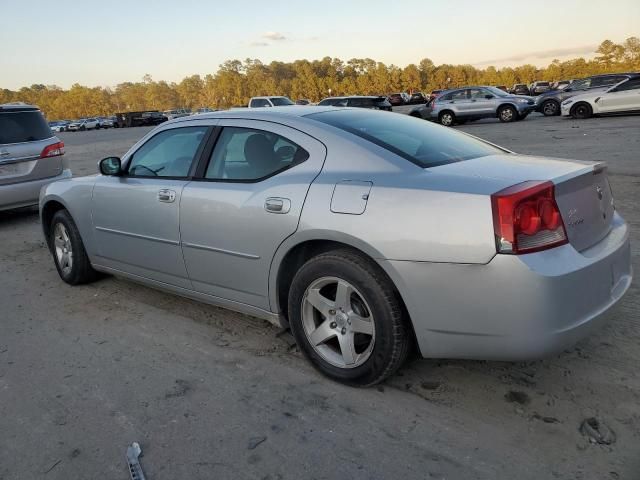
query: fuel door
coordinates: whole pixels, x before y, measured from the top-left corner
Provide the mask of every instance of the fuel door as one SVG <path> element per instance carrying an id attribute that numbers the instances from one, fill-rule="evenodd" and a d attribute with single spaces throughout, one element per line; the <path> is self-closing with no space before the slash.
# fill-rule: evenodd
<path id="1" fill-rule="evenodd" d="M 335 185 L 331 203 L 331 211 L 334 213 L 358 215 L 363 214 L 366 208 L 367 203 L 372 185 L 371 181 L 344 180 Z"/>

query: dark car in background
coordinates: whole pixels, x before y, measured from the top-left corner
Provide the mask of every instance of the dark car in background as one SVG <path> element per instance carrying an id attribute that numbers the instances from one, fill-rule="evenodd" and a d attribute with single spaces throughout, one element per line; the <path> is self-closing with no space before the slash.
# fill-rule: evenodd
<path id="1" fill-rule="evenodd" d="M 343 97 L 332 97 L 326 98 L 319 102 L 318 106 L 354 107 L 359 108 L 363 108 L 376 109 L 388 111 L 392 111 L 392 104 L 383 96 L 345 96 Z"/>
<path id="2" fill-rule="evenodd" d="M 393 93 L 388 96 L 388 102 L 393 106 L 398 106 L 403 105 L 406 103 L 406 99 L 404 95 L 401 93 Z"/>
<path id="3" fill-rule="evenodd" d="M 561 114 L 561 103 L 569 98 L 579 94 L 589 93 L 595 91 L 604 91 L 616 84 L 621 82 L 630 77 L 631 73 L 621 73 L 617 74 L 606 74 L 596 75 L 573 81 L 570 85 L 560 90 L 553 90 L 542 94 L 536 97 L 536 111 L 542 113 L 546 116 L 555 116 Z"/>
<path id="4" fill-rule="evenodd" d="M 546 92 L 550 90 L 551 88 L 550 82 L 546 81 L 534 81 L 529 87 L 529 96 L 536 96 Z"/>
<path id="5" fill-rule="evenodd" d="M 529 87 L 525 84 L 514 84 L 512 88 L 510 89 L 509 93 L 516 95 L 524 95 L 529 96 L 530 94 Z"/>
<path id="6" fill-rule="evenodd" d="M 426 95 L 421 92 L 415 92 L 410 95 L 409 100 L 405 103 L 411 105 L 423 104 L 427 103 L 429 99 Z"/>

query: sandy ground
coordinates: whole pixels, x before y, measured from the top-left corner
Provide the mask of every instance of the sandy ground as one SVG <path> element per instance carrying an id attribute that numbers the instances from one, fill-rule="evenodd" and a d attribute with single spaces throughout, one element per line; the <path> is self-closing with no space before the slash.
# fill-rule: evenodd
<path id="1" fill-rule="evenodd" d="M 415 360 L 378 388 L 353 390 L 320 377 L 304 360 L 287 337 L 263 321 L 189 301 L 111 277 L 83 287 L 69 287 L 60 280 L 43 240 L 36 212 L 20 211 L 0 215 L 0 479 L 129 479 L 124 457 L 127 444 L 138 440 L 145 453 L 141 460 L 148 479 L 415 479 L 640 479 L 640 295 L 635 283 L 610 323 L 602 330 L 561 355 L 539 362 L 513 364 L 496 362 Z M 462 129 L 519 152 L 589 160 L 607 160 L 618 209 L 631 225 L 634 269 L 640 271 L 638 246 L 640 242 L 640 116 L 579 121 L 531 116 L 526 121 L 505 125 L 490 120 L 468 124 Z M 93 174 L 100 157 L 123 154 L 147 129 L 132 129 L 62 134 L 75 175 Z M 585 419 L 595 417 L 608 445 L 592 443 L 580 428 Z"/>

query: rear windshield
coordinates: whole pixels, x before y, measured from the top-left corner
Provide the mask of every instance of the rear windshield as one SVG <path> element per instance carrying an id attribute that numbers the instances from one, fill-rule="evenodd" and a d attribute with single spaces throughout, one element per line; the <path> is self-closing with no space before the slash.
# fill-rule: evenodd
<path id="1" fill-rule="evenodd" d="M 351 133 L 382 147 L 424 168 L 432 167 L 505 152 L 500 149 L 449 128 L 406 115 L 362 110 L 346 110 L 325 112 L 308 115 L 308 117 Z"/>
<path id="2" fill-rule="evenodd" d="M 51 138 L 53 134 L 49 126 L 40 111 L 28 111 L 12 112 L 6 111 L 0 113 L 0 144 L 7 144 L 28 142 L 41 140 Z"/>

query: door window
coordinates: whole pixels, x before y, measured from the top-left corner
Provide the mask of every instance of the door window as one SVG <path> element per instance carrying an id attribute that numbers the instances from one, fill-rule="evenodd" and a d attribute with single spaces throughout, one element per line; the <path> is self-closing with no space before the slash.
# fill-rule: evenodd
<path id="1" fill-rule="evenodd" d="M 254 108 L 265 107 L 269 107 L 271 106 L 267 99 L 253 99 L 251 102 L 251 107 Z"/>
<path id="2" fill-rule="evenodd" d="M 486 95 L 487 95 L 491 93 L 483 89 L 471 88 L 473 89 L 469 89 L 470 94 L 470 98 L 473 100 L 480 100 L 480 99 L 484 100 Z"/>
<path id="3" fill-rule="evenodd" d="M 304 161 L 309 157 L 308 153 L 301 147 L 281 136 L 267 131 L 236 127 L 225 127 L 222 132 L 215 147 L 205 174 L 205 179 L 250 182 L 263 179 Z"/>
<path id="4" fill-rule="evenodd" d="M 623 83 L 617 87 L 616 87 L 615 91 L 624 91 L 631 90 L 640 89 L 640 78 L 635 78 Z"/>
<path id="5" fill-rule="evenodd" d="M 208 128 L 204 127 L 186 127 L 163 131 L 152 137 L 135 152 L 129 164 L 128 175 L 138 177 L 188 177 L 190 168 L 199 147 Z"/>
<path id="6" fill-rule="evenodd" d="M 456 91 L 451 94 L 451 100 L 456 101 L 467 100 L 468 98 L 468 90 L 464 90 Z"/>

